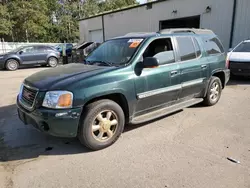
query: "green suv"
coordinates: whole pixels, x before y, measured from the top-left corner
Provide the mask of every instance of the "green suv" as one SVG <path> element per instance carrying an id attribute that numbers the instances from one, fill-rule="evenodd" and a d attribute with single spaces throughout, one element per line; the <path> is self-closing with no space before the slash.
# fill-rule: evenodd
<path id="1" fill-rule="evenodd" d="M 17 103 L 19 118 L 26 124 L 31 124 L 39 130 L 54 136 L 65 137 L 78 137 L 81 143 L 93 150 L 98 150 L 109 146 L 117 140 L 123 131 L 125 125 L 129 123 L 136 124 L 149 121 L 179 110 L 202 102 L 208 106 L 214 105 L 219 101 L 223 89 L 229 80 L 230 72 L 227 66 L 225 53 L 222 44 L 212 31 L 203 29 L 170 29 L 152 33 L 130 33 L 124 36 L 112 39 L 103 43 L 86 58 L 83 63 L 75 63 L 48 70 L 42 71 L 30 76 L 24 80 L 17 98 Z"/>

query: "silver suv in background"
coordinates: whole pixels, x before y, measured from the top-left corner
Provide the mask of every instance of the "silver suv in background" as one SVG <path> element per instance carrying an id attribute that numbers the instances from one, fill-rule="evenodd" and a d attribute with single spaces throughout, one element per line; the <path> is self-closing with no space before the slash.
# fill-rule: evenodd
<path id="1" fill-rule="evenodd" d="M 245 40 L 238 44 L 235 48 L 231 49 L 229 49 L 229 51 L 227 59 L 231 73 L 232 75 L 239 76 L 250 76 L 250 40 Z"/>
<path id="2" fill-rule="evenodd" d="M 3 68 L 12 71 L 16 70 L 21 66 L 41 65 L 45 66 L 56 67 L 58 64 L 60 56 L 60 52 L 57 51 L 54 47 L 46 45 L 32 45 L 34 46 L 29 45 L 31 46 L 26 46 L 20 47 L 16 49 L 5 54 L 1 54 L 0 57 L 0 68 Z"/>

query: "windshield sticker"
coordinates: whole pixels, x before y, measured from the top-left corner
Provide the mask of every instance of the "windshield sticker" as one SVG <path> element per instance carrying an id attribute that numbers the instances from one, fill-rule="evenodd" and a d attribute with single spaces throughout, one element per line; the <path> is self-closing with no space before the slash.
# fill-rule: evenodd
<path id="1" fill-rule="evenodd" d="M 130 44 L 129 48 L 135 48 L 139 46 L 140 42 L 134 42 Z"/>
<path id="2" fill-rule="evenodd" d="M 130 43 L 137 42 L 141 43 L 143 40 L 144 39 L 131 39 L 127 42 Z"/>
<path id="3" fill-rule="evenodd" d="M 131 43 L 129 47 L 130 48 L 135 48 L 139 46 L 139 44 L 144 40 L 142 39 L 131 39 L 127 42 L 130 43 Z"/>

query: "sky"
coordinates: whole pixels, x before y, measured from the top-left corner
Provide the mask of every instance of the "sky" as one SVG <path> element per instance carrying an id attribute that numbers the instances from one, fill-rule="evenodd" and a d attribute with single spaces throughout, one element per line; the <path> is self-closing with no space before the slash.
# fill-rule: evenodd
<path id="1" fill-rule="evenodd" d="M 146 0 L 136 0 L 140 3 L 146 3 L 148 1 Z"/>

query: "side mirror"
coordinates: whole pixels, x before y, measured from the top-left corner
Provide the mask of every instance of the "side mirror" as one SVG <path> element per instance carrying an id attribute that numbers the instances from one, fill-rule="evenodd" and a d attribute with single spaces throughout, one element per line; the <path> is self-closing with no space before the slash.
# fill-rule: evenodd
<path id="1" fill-rule="evenodd" d="M 144 57 L 143 63 L 143 67 L 146 68 L 155 68 L 159 66 L 159 60 L 157 58 L 153 57 L 146 57 L 145 59 Z"/>
<path id="2" fill-rule="evenodd" d="M 20 56 L 23 52 L 24 51 L 19 51 Z"/>

